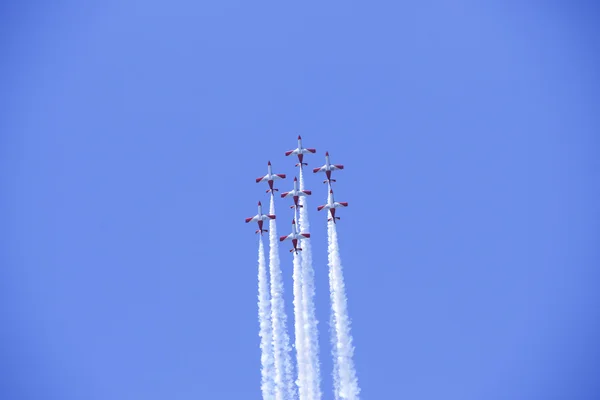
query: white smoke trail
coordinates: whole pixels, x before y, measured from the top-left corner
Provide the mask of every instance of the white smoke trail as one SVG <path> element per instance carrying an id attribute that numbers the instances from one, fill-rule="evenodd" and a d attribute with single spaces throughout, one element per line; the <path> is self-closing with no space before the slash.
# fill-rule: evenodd
<path id="1" fill-rule="evenodd" d="M 299 391 L 299 398 L 303 400 L 308 398 L 307 390 L 311 389 L 307 386 L 306 373 L 306 357 L 305 342 L 303 309 L 302 290 L 302 268 L 300 258 L 297 254 L 293 254 L 293 280 L 294 284 L 293 288 L 294 300 L 295 330 L 295 342 L 297 362 L 298 379 L 296 383 Z"/>
<path id="2" fill-rule="evenodd" d="M 330 268 L 329 275 L 329 285 L 332 302 L 329 325 L 330 327 L 330 336 L 333 364 L 333 370 L 332 374 L 334 391 L 334 400 L 340 400 L 340 379 L 338 357 L 338 338 L 336 326 L 336 314 L 333 305 L 334 281 L 332 278 Z M 331 246 L 330 223 L 332 222 L 328 222 L 328 240 L 329 246 Z M 328 257 L 329 265 L 331 265 L 331 258 L 329 250 L 328 252 Z"/>
<path id="3" fill-rule="evenodd" d="M 310 240 L 302 240 L 302 281 L 305 339 L 306 362 L 307 362 L 306 374 L 308 383 L 310 387 L 310 400 L 321 400 L 319 350 L 317 321 L 315 313 L 314 298 L 315 293 L 314 284 L 314 269 L 312 263 L 312 252 Z M 308 206 L 306 197 L 300 197 L 299 204 L 303 206 L 299 210 L 299 225 L 301 232 L 310 232 L 310 227 L 308 217 Z M 299 189 L 304 191 L 304 180 L 302 167 L 300 168 L 299 179 Z"/>
<path id="4" fill-rule="evenodd" d="M 332 348 L 333 370 L 332 375 L 333 379 L 334 393 L 334 400 L 338 400 L 340 399 L 339 395 L 340 391 L 339 375 L 338 358 L 337 345 L 338 341 L 335 326 L 335 316 L 332 308 L 329 322 L 330 328 L 331 342 Z M 331 278 L 330 281 L 330 292 L 333 292 L 333 288 Z"/>
<path id="5" fill-rule="evenodd" d="M 350 321 L 347 310 L 347 300 L 339 249 L 336 225 L 333 220 L 328 222 L 328 251 L 329 273 L 333 319 L 335 330 L 335 350 L 334 354 L 337 358 L 336 363 L 338 369 L 333 372 L 338 375 L 334 377 L 334 386 L 339 386 L 338 392 L 335 398 L 354 400 L 358 400 L 360 391 L 354 366 L 353 357 L 354 348 L 352 342 L 353 341 L 350 330 Z"/>
<path id="6" fill-rule="evenodd" d="M 275 391 L 277 400 L 292 400 L 297 397 L 293 381 L 293 368 L 290 356 L 291 349 L 287 329 L 287 319 L 285 311 L 283 293 L 284 295 L 283 283 L 281 273 L 278 246 L 278 241 L 275 220 L 270 220 L 269 225 L 269 230 L 270 248 L 269 257 L 271 281 L 271 303 L 273 334 L 274 360 L 275 374 Z M 272 194 L 270 202 L 270 214 L 275 214 L 274 197 Z"/>
<path id="7" fill-rule="evenodd" d="M 261 354 L 261 388 L 263 400 L 271 400 L 275 399 L 273 356 L 272 329 L 271 320 L 271 311 L 269 289 L 267 274 L 263 240 L 261 235 L 259 243 L 258 258 L 258 299 L 259 331 Z"/>

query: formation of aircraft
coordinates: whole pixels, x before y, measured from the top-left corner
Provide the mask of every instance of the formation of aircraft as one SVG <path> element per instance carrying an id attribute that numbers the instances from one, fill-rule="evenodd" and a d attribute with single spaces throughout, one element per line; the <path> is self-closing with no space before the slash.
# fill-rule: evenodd
<path id="1" fill-rule="evenodd" d="M 258 214 L 252 217 L 248 218 L 246 218 L 245 222 L 247 223 L 256 221 L 258 223 L 258 227 L 259 229 L 254 233 L 259 233 L 262 235 L 263 232 L 268 232 L 268 230 L 267 229 L 263 229 L 263 223 L 265 220 L 272 219 L 276 219 L 276 216 L 271 214 L 262 214 L 262 206 L 260 200 L 258 203 Z"/>
<path id="2" fill-rule="evenodd" d="M 340 170 L 344 169 L 344 166 L 339 164 L 331 164 L 329 158 L 329 154 L 330 153 L 326 152 L 326 164 L 321 167 L 313 169 L 313 173 L 321 172 L 325 172 L 327 179 L 322 183 L 324 183 L 328 182 L 331 186 L 331 182 L 335 182 L 335 180 L 331 179 L 331 172 L 333 171 Z"/>
<path id="3" fill-rule="evenodd" d="M 299 239 L 306 238 L 306 239 L 310 238 L 310 233 L 301 233 L 297 232 L 295 221 L 295 219 L 293 219 L 292 224 L 292 231 L 289 235 L 280 237 L 280 241 L 292 240 L 293 247 L 294 248 L 289 251 L 291 252 L 295 252 L 297 255 L 298 251 L 302 251 L 302 248 L 297 247 Z"/>
<path id="4" fill-rule="evenodd" d="M 335 202 L 334 199 L 333 191 L 334 190 L 330 189 L 330 194 L 328 197 L 328 203 L 324 205 L 318 206 L 317 210 L 320 211 L 323 209 L 329 210 L 332 218 L 328 218 L 328 221 L 332 221 L 332 219 L 335 224 L 337 219 L 338 220 L 341 218 L 335 216 L 335 209 L 338 208 L 342 207 L 346 207 L 348 206 L 348 202 Z"/>
<path id="5" fill-rule="evenodd" d="M 303 163 L 303 155 L 309 153 L 316 153 L 316 149 L 312 148 L 303 148 L 302 145 L 302 140 L 300 134 L 298 137 L 298 146 L 296 149 L 285 152 L 285 156 L 293 155 L 297 155 L 298 157 L 298 161 L 299 161 L 295 166 L 309 165 L 307 163 Z"/>
<path id="6" fill-rule="evenodd" d="M 330 211 L 330 216 L 327 220 L 335 222 L 341 218 L 336 216 L 336 208 L 347 207 L 348 202 L 335 202 L 333 194 L 332 183 L 337 181 L 331 177 L 333 171 L 341 170 L 345 167 L 340 164 L 331 164 L 328 151 L 325 154 L 325 164 L 318 168 L 313 168 L 313 173 L 325 172 L 326 178 L 322 183 L 328 183 L 329 189 L 328 203 L 317 207 L 318 211 L 325 209 Z M 292 222 L 292 231 L 289 235 L 280 237 L 281 242 L 291 240 L 293 247 L 290 252 L 297 253 L 303 249 L 298 247 L 299 239 L 310 239 L 310 233 L 306 232 L 298 232 L 294 218 Z M 299 198 L 313 194 L 310 190 L 299 190 L 297 179 L 295 176 L 292 190 L 281 194 L 282 198 L 292 197 L 294 204 L 289 207 L 295 209 L 295 213 L 299 208 L 304 206 L 299 204 Z M 274 197 L 274 192 L 279 190 L 273 186 L 274 181 L 287 178 L 285 174 L 273 174 L 270 160 L 267 166 L 267 174 L 256 179 L 256 183 L 267 182 L 269 187 L 266 193 L 270 193 Z M 303 148 L 300 134 L 298 137 L 298 147 L 285 153 L 286 156 L 297 155 L 298 163 L 294 165 L 301 167 L 308 164 L 304 162 L 304 155 L 310 153 L 316 153 L 316 148 Z M 253 217 L 246 218 L 246 223 L 256 221 L 258 224 L 258 230 L 254 233 L 261 233 L 269 231 L 263 228 L 264 221 L 277 218 L 275 215 L 266 214 L 262 214 L 262 208 L 260 200 L 258 203 L 258 214 Z"/>
<path id="7" fill-rule="evenodd" d="M 292 196 L 294 203 L 295 204 L 289 207 L 291 208 L 295 208 L 302 207 L 304 206 L 298 204 L 299 198 L 300 197 L 304 197 L 308 195 L 311 195 L 312 192 L 309 190 L 298 190 L 297 183 L 297 179 L 298 178 L 294 177 L 294 187 L 292 191 L 282 193 L 280 197 L 284 198 Z"/>

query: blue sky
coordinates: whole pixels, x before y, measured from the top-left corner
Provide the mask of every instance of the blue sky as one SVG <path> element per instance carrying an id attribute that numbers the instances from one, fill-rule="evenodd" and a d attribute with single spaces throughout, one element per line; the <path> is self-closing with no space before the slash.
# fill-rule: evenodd
<path id="1" fill-rule="evenodd" d="M 321 165 L 326 150 L 347 168 L 337 175 L 336 200 L 350 202 L 338 227 L 356 349 L 355 361 L 363 399 L 596 399 L 598 391 L 598 220 L 598 159 L 599 97 L 597 9 L 582 4 L 508 5 L 501 2 L 325 2 L 91 2 L 2 6 L 0 34 L 1 230 L 0 391 L 6 399 L 259 399 L 260 383 L 256 287 L 257 237 L 243 219 L 255 214 L 257 199 L 267 203 L 264 186 L 253 182 L 272 160 L 275 172 L 294 174 L 293 160 L 283 157 L 299 133 L 319 154 L 307 158 L 310 167 Z M 332 399 L 325 216 L 315 210 L 326 198 L 326 187 L 314 176 L 309 176 L 312 238 L 325 399 Z M 291 322 L 291 257 L 281 248 L 288 314 Z M 289 233 L 292 212 L 281 198 L 277 203 L 279 233 Z M 278 186 L 292 187 L 289 178 Z"/>

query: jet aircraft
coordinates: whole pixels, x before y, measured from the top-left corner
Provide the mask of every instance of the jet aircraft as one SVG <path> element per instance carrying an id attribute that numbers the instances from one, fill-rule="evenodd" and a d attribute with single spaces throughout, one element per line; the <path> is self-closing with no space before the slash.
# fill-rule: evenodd
<path id="1" fill-rule="evenodd" d="M 294 208 L 303 207 L 303 206 L 298 204 L 299 198 L 300 197 L 304 197 L 308 195 L 312 195 L 310 190 L 298 190 L 298 186 L 297 179 L 295 176 L 294 181 L 294 189 L 291 191 L 282 193 L 280 197 L 284 198 L 292 196 L 294 201 L 294 205 L 290 206 L 290 208 Z"/>
<path id="2" fill-rule="evenodd" d="M 329 154 L 330 153 L 326 152 L 326 164 L 321 167 L 313 169 L 314 174 L 315 173 L 320 172 L 325 172 L 327 178 L 323 183 L 329 182 L 330 185 L 332 183 L 330 182 L 335 182 L 335 180 L 331 179 L 331 172 L 334 171 L 344 169 L 344 165 L 335 164 L 331 164 L 329 158 Z"/>
<path id="3" fill-rule="evenodd" d="M 302 248 L 297 247 L 298 241 L 300 239 L 306 238 L 306 239 L 310 238 L 310 233 L 298 233 L 296 228 L 295 219 L 293 219 L 292 224 L 292 233 L 286 236 L 281 236 L 279 241 L 292 240 L 293 247 L 294 248 L 289 251 L 298 254 L 298 251 L 302 251 Z"/>
<path id="4" fill-rule="evenodd" d="M 298 146 L 296 149 L 288 151 L 284 154 L 287 156 L 294 154 L 298 156 L 299 163 L 295 164 L 295 166 L 299 166 L 302 167 L 302 165 L 307 165 L 309 164 L 303 162 L 303 155 L 305 154 L 312 153 L 316 153 L 316 149 L 312 148 L 303 148 L 302 145 L 302 140 L 300 134 L 298 137 Z"/>
<path id="5" fill-rule="evenodd" d="M 262 235 L 263 232 L 269 232 L 267 231 L 269 230 L 261 228 L 263 227 L 263 222 L 266 220 L 272 219 L 276 219 L 276 215 L 266 214 L 262 214 L 262 206 L 260 200 L 258 203 L 258 214 L 253 217 L 247 218 L 245 220 L 246 223 L 252 222 L 256 221 L 258 223 L 258 227 L 259 229 L 254 233 L 259 233 Z"/>
<path id="6" fill-rule="evenodd" d="M 333 191 L 334 190 L 330 189 L 330 195 L 328 198 L 328 203 L 324 205 L 318 206 L 318 211 L 322 210 L 323 209 L 327 209 L 330 211 L 331 217 L 332 218 L 328 218 L 328 221 L 334 220 L 333 221 L 335 224 L 337 219 L 338 220 L 341 218 L 335 216 L 335 209 L 341 207 L 347 207 L 349 203 L 345 202 L 335 202 L 334 200 Z"/>
<path id="7" fill-rule="evenodd" d="M 283 174 L 273 174 L 272 171 L 271 163 L 269 160 L 268 165 L 268 172 L 265 176 L 257 178 L 256 179 L 256 183 L 263 182 L 268 182 L 269 188 L 266 192 L 267 193 L 272 192 L 270 193 L 274 193 L 274 191 L 278 191 L 278 189 L 273 188 L 273 182 L 274 180 L 285 179 L 287 175 Z"/>

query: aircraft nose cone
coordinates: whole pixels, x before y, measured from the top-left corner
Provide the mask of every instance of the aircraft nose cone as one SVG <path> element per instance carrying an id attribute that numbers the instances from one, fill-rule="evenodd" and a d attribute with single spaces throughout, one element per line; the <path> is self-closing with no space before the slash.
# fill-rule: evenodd
<path id="1" fill-rule="evenodd" d="M 261 206 L 261 202 L 259 200 L 258 205 L 259 206 Z"/>
<path id="2" fill-rule="evenodd" d="M 299 134 L 298 137 L 299 141 L 301 138 L 301 136 Z"/>
<path id="3" fill-rule="evenodd" d="M 333 194 L 333 192 L 331 188 L 330 190 L 330 194 Z"/>
<path id="4" fill-rule="evenodd" d="M 297 177 L 295 177 L 294 179 L 295 183 L 297 181 Z"/>
<path id="5" fill-rule="evenodd" d="M 329 156 L 329 153 L 327 151 L 325 155 L 328 156 Z"/>
<path id="6" fill-rule="evenodd" d="M 293 219 L 292 224 L 296 225 L 295 224 L 295 219 Z"/>
<path id="7" fill-rule="evenodd" d="M 268 161 L 268 165 L 271 165 L 271 163 L 272 162 Z"/>

